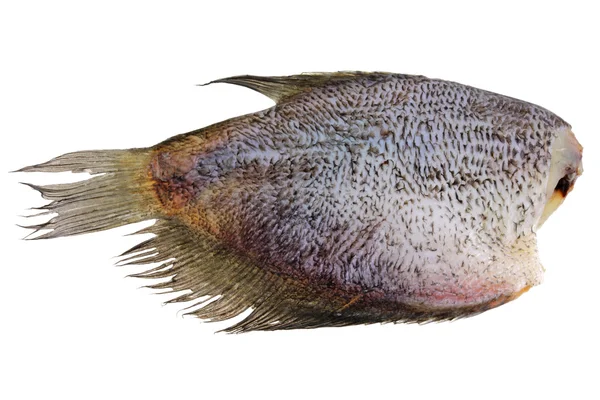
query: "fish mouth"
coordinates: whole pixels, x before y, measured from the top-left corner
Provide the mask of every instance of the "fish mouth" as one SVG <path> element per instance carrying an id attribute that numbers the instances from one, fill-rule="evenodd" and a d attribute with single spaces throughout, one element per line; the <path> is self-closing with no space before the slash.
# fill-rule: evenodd
<path id="1" fill-rule="evenodd" d="M 562 204 L 567 196 L 572 190 L 578 177 L 583 173 L 582 158 L 582 154 L 583 148 L 570 129 L 560 131 L 552 146 L 551 153 L 551 163 L 549 176 L 546 189 L 546 201 L 544 209 L 536 227 L 541 227 L 552 213 Z"/>

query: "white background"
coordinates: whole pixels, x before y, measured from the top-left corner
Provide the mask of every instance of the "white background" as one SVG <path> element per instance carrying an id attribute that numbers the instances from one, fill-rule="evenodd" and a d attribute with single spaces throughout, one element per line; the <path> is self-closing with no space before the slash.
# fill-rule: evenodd
<path id="1" fill-rule="evenodd" d="M 599 285 L 598 238 L 599 108 L 598 13 L 589 2 L 531 3 L 378 2 L 373 0 L 335 5 L 328 2 L 201 2 L 158 5 L 150 2 L 98 2 L 98 6 L 59 2 L 3 2 L 0 8 L 0 129 L 2 141 L 0 164 L 2 254 L 0 304 L 0 399 L 307 398 L 450 398 L 473 399 L 516 398 L 599 398 Z M 547 270 L 544 283 L 514 302 L 471 319 L 431 325 L 382 325 L 238 335 L 213 334 L 225 325 L 206 324 L 177 314 L 177 306 L 162 306 L 162 297 L 137 288 L 146 282 L 125 277 L 132 269 L 113 267 L 111 259 L 140 240 L 122 235 L 136 230 L 131 226 L 91 235 L 32 242 L 20 240 L 27 231 L 15 226 L 27 207 L 43 204 L 38 194 L 16 182 L 52 182 L 70 177 L 14 174 L 6 172 L 74 150 L 140 147 L 231 117 L 269 107 L 273 103 L 251 90 L 222 84 L 196 88 L 197 84 L 236 74 L 283 75 L 305 71 L 376 70 L 421 74 L 465 83 L 540 104 L 569 121 L 584 147 L 584 173 L 566 202 L 539 232 L 540 255 Z"/>

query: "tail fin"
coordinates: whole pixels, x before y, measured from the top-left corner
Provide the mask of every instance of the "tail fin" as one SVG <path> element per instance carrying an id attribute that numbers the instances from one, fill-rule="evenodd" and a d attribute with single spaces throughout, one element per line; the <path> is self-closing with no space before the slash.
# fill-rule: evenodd
<path id="1" fill-rule="evenodd" d="M 149 169 L 149 151 L 145 149 L 135 149 L 131 150 L 114 150 L 84 151 L 65 154 L 44 163 L 23 168 L 16 172 L 86 172 L 93 175 L 103 174 L 80 182 L 42 186 L 25 183 L 42 194 L 44 198 L 53 202 L 36 209 L 43 210 L 39 215 L 54 213 L 58 214 L 47 222 L 27 227 L 35 230 L 30 236 L 42 230 L 51 230 L 33 239 L 51 238 L 74 235 L 104 230 L 153 218 L 156 213 L 157 200 L 153 195 Z"/>

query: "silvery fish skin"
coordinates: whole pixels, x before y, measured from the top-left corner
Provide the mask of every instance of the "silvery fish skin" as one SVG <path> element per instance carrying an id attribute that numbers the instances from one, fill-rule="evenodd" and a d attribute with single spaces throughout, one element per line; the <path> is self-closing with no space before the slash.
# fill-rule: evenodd
<path id="1" fill-rule="evenodd" d="M 150 287 L 181 293 L 170 301 L 204 305 L 190 313 L 212 321 L 227 320 L 253 307 L 252 314 L 228 329 L 232 332 L 337 326 L 377 322 L 422 322 L 474 315 L 514 299 L 542 280 L 543 270 L 537 254 L 536 231 L 569 193 L 582 170 L 582 148 L 564 120 L 539 106 L 461 84 L 418 76 L 381 73 L 337 73 L 271 77 L 240 76 L 215 81 L 247 86 L 277 101 L 274 107 L 174 137 L 149 149 L 80 152 L 68 154 L 22 171 L 82 171 L 105 174 L 82 183 L 43 187 L 30 185 L 55 202 L 46 207 L 59 215 L 48 223 L 34 226 L 35 230 L 54 229 L 39 237 L 53 237 L 89 232 L 156 217 L 158 223 L 143 231 L 157 234 L 124 254 L 126 263 L 164 263 L 137 276 L 148 278 L 171 278 Z"/>

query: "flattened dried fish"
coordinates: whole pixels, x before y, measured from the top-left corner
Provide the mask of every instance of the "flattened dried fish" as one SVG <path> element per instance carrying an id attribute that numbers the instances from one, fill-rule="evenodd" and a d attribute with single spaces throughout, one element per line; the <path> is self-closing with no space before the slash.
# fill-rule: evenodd
<path id="1" fill-rule="evenodd" d="M 101 175 L 76 183 L 32 187 L 52 202 L 42 208 L 58 215 L 32 229 L 49 230 L 35 238 L 50 238 L 92 232 L 150 219 L 158 222 L 142 231 L 156 235 L 123 254 L 129 264 L 161 263 L 137 276 L 145 278 L 169 278 L 150 286 L 180 293 L 172 302 L 208 303 L 191 313 L 209 321 L 227 320 L 252 307 L 251 314 L 227 330 L 233 332 L 337 326 L 381 322 L 417 322 L 452 319 L 476 314 L 510 301 L 541 281 L 543 270 L 538 258 L 535 232 L 568 195 L 582 170 L 582 148 L 565 121 L 539 106 L 464 85 L 420 76 L 359 72 L 274 77 L 240 76 L 215 81 L 247 86 L 275 100 L 276 106 L 174 137 L 151 148 L 70 153 L 20 171 L 75 171 Z"/>

